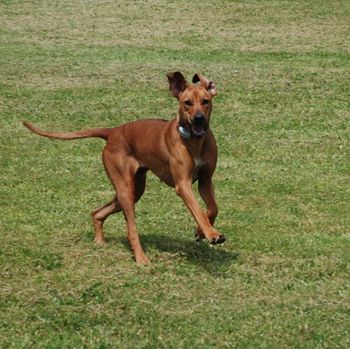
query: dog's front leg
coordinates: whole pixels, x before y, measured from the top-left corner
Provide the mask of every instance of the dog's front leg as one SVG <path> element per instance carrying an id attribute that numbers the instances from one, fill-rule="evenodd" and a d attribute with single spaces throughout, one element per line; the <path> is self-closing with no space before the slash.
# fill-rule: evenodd
<path id="1" fill-rule="evenodd" d="M 206 214 L 208 218 L 211 225 L 213 226 L 218 213 L 218 209 L 215 198 L 214 191 L 214 187 L 212 181 L 211 176 L 205 174 L 200 176 L 198 180 L 198 187 L 199 193 L 205 204 L 206 204 L 207 210 Z M 205 238 L 204 232 L 198 226 L 195 232 L 195 237 L 197 241 L 199 241 Z"/>
<path id="2" fill-rule="evenodd" d="M 178 179 L 175 184 L 176 193 L 181 197 L 190 211 L 197 223 L 199 228 L 203 233 L 205 237 L 210 243 L 215 244 L 221 243 L 225 241 L 224 236 L 214 229 L 208 217 L 205 213 L 200 206 L 193 193 L 192 188 L 192 181 L 188 179 Z"/>

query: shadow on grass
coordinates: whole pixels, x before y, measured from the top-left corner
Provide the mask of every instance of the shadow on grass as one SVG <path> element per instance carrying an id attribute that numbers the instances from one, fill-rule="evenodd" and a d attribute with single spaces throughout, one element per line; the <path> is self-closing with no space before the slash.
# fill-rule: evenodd
<path id="1" fill-rule="evenodd" d="M 228 269 L 239 257 L 239 253 L 226 250 L 224 245 L 220 245 L 214 246 L 210 245 L 205 241 L 196 242 L 185 239 L 166 236 L 154 235 L 148 235 L 144 234 L 141 238 L 143 248 L 146 252 L 154 249 L 159 251 L 162 254 L 170 254 L 169 258 L 173 259 L 179 256 L 186 259 L 189 262 L 200 267 L 211 274 L 219 276 L 224 274 Z M 119 241 L 129 248 L 128 243 L 126 239 L 120 238 Z M 162 260 L 165 256 L 159 256 Z M 156 260 L 157 256 L 152 258 Z"/>

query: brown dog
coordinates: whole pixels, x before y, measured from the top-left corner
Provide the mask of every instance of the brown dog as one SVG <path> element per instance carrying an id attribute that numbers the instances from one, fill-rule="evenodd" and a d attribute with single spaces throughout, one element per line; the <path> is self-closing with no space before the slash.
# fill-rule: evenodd
<path id="1" fill-rule="evenodd" d="M 193 84 L 188 84 L 180 72 L 167 74 L 171 93 L 179 100 L 179 108 L 177 117 L 171 121 L 155 120 L 145 120 L 128 123 L 115 128 L 99 128 L 67 133 L 59 132 L 48 132 L 41 130 L 26 122 L 23 124 L 35 133 L 45 137 L 61 139 L 73 139 L 91 137 L 104 138 L 107 142 L 103 152 L 103 162 L 107 173 L 116 191 L 116 196 L 112 201 L 92 212 L 92 216 L 95 229 L 95 241 L 99 244 L 104 243 L 103 228 L 103 223 L 108 216 L 119 211 L 123 211 L 127 223 L 128 239 L 136 260 L 137 264 L 147 264 L 149 260 L 142 248 L 136 228 L 135 217 L 135 204 L 145 191 L 146 174 L 149 169 L 168 185 L 175 188 L 177 194 L 181 197 L 197 222 L 196 240 L 200 240 L 204 238 L 213 244 L 223 243 L 225 239 L 213 226 L 218 211 L 214 196 L 212 177 L 217 161 L 217 146 L 213 135 L 209 127 L 210 116 L 212 109 L 212 99 L 216 94 L 215 84 L 198 73 L 193 76 Z M 199 192 L 207 207 L 207 213 L 203 212 L 192 191 L 192 184 L 198 179 Z"/>

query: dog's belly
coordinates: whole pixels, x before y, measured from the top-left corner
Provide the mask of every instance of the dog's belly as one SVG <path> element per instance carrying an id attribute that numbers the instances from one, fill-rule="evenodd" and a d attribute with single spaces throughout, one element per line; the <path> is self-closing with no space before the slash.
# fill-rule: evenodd
<path id="1" fill-rule="evenodd" d="M 170 167 L 165 165 L 164 167 L 154 167 L 156 168 L 149 167 L 149 168 L 161 181 L 165 183 L 169 186 L 171 187 L 175 187 L 175 182 L 171 173 L 170 168 Z"/>
<path id="2" fill-rule="evenodd" d="M 163 164 L 163 166 L 155 167 L 152 168 L 151 166 L 148 167 L 161 181 L 165 183 L 169 186 L 171 187 L 175 187 L 175 182 L 173 177 L 171 173 L 169 165 Z M 204 163 L 202 160 L 198 160 L 200 161 L 195 160 L 195 166 L 193 170 L 192 177 L 192 183 L 196 182 L 198 179 L 198 175 L 200 170 Z"/>

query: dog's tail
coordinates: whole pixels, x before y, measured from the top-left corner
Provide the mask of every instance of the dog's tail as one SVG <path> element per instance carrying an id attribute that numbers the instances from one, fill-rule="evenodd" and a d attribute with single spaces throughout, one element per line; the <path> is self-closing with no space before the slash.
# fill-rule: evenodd
<path id="1" fill-rule="evenodd" d="M 23 121 L 23 125 L 25 126 L 33 132 L 39 135 L 50 138 L 68 140 L 83 138 L 95 137 L 105 139 L 107 139 L 111 129 L 109 128 L 95 128 L 91 129 L 72 132 L 50 132 L 42 130 L 27 122 L 28 121 Z"/>

